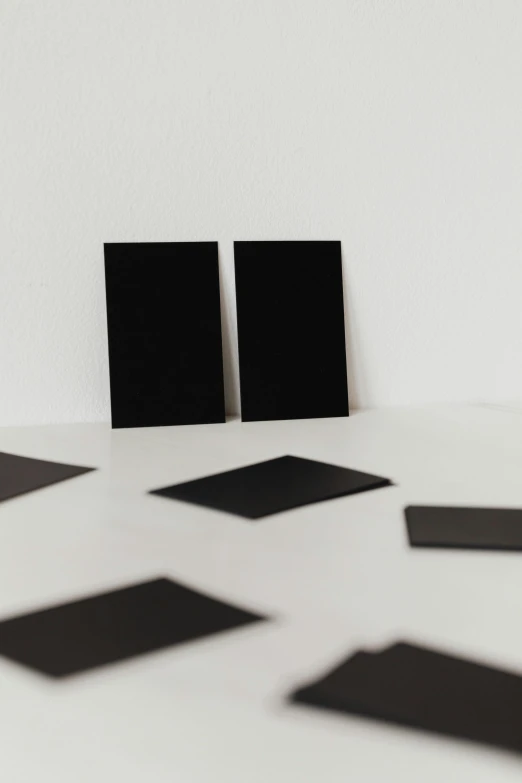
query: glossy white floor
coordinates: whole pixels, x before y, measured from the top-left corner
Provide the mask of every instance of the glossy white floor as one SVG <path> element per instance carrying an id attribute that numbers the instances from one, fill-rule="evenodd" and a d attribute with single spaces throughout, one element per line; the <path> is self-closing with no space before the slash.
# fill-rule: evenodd
<path id="1" fill-rule="evenodd" d="M 522 416 L 518 411 L 466 406 L 358 413 L 347 419 L 216 425 L 112 432 L 106 424 L 0 429 L 0 450 L 98 467 L 97 472 L 0 504 L 0 617 L 165 574 L 230 601 L 271 614 L 275 621 L 111 666 L 56 684 L 0 658 L 0 774 L 5 783 L 120 783 L 313 783 L 396 781 L 411 783 L 521 781 L 522 759 L 500 752 L 369 721 L 284 705 L 284 694 L 309 677 L 317 675 L 357 647 L 374 647 L 401 638 L 423 642 L 522 673 L 522 554 L 410 550 L 407 545 L 402 509 L 410 503 L 522 506 Z M 255 522 L 145 494 L 145 490 L 289 453 L 389 476 L 397 486 L 301 508 Z"/>

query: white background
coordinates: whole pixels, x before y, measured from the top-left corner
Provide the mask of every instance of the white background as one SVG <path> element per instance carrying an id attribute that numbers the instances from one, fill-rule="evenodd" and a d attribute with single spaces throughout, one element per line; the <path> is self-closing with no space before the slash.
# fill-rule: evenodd
<path id="1" fill-rule="evenodd" d="M 110 417 L 103 276 L 103 241 L 219 240 L 224 290 L 228 408 L 237 411 L 232 250 L 233 239 L 341 239 L 344 254 L 351 404 L 366 407 L 453 400 L 497 402 L 522 398 L 522 5 L 516 0 L 181 0 L 0 0 L 0 190 L 0 424 L 105 420 Z"/>

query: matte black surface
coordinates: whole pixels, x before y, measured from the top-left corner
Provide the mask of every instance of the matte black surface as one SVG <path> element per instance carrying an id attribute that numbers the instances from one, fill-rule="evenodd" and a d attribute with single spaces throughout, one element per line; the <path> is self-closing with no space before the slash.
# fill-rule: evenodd
<path id="1" fill-rule="evenodd" d="M 113 428 L 212 423 L 225 421 L 220 301 L 217 242 L 199 243 L 167 243 L 105 244 L 105 265 L 112 417 Z"/>
<path id="2" fill-rule="evenodd" d="M 94 470 L 93 468 L 75 466 L 36 459 L 0 452 L 0 501 L 33 491 Z"/>
<path id="3" fill-rule="evenodd" d="M 166 579 L 152 581 L 65 604 L 0 622 L 0 654 L 53 677 L 63 677 L 96 667 L 265 619 L 260 616 L 222 602 Z"/>
<path id="4" fill-rule="evenodd" d="M 409 506 L 405 511 L 410 544 L 415 547 L 465 548 L 472 549 L 503 550 L 522 550 L 522 509 L 512 509 Z"/>
<path id="5" fill-rule="evenodd" d="M 155 490 L 150 493 L 209 507 L 248 518 L 255 519 L 303 505 L 386 486 L 391 483 L 388 479 L 333 465 L 292 456 L 284 456 L 278 458 L 199 479 Z"/>
<path id="6" fill-rule="evenodd" d="M 353 714 L 369 717 L 522 752 L 522 678 L 513 674 L 409 644 L 400 643 L 379 654 L 357 653 L 322 679 L 295 692 L 291 697 L 294 701 Z"/>
<path id="7" fill-rule="evenodd" d="M 348 402 L 341 248 L 338 241 L 311 242 L 234 242 L 242 419 L 246 421 L 348 416 Z"/>

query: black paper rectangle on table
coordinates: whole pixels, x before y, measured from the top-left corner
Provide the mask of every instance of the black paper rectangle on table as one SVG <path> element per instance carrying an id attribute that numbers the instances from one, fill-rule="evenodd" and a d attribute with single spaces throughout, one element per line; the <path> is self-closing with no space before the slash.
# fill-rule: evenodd
<path id="1" fill-rule="evenodd" d="M 521 509 L 411 506 L 405 510 L 410 546 L 419 547 L 457 548 L 492 550 L 522 550 L 522 513 Z"/>
<path id="2" fill-rule="evenodd" d="M 254 613 L 238 608 L 169 580 L 161 578 L 17 617 L 0 622 L 0 655 L 53 677 L 62 677 L 231 629 L 266 619 Z"/>
<path id="3" fill-rule="evenodd" d="M 113 428 L 194 424 L 224 422 L 225 416 L 219 279 L 217 242 L 195 243 L 105 243 L 105 268 L 112 418 Z"/>
<path id="4" fill-rule="evenodd" d="M 380 654 L 357 653 L 324 677 L 292 694 L 292 701 L 376 719 L 463 739 L 474 741 L 520 752 L 522 748 L 522 680 L 520 676 L 460 658 L 401 642 Z"/>
<path id="5" fill-rule="evenodd" d="M 292 456 L 284 456 L 278 458 L 152 491 L 153 494 L 205 506 L 251 519 L 257 519 L 271 514 L 316 502 L 387 486 L 391 484 L 389 479 L 333 465 Z"/>
<path id="6" fill-rule="evenodd" d="M 271 420 L 349 416 L 348 399 L 341 245 L 338 241 L 234 242 L 240 377 L 241 408 L 243 421 Z"/>
<path id="7" fill-rule="evenodd" d="M 76 466 L 0 452 L 0 501 L 5 500 L 93 471 L 94 468 Z"/>

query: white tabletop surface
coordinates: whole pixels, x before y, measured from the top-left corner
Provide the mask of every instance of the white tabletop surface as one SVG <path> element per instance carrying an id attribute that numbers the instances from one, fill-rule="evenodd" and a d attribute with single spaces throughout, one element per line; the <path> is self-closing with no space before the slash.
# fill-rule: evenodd
<path id="1" fill-rule="evenodd" d="M 285 705 L 284 695 L 298 684 L 325 671 L 356 648 L 374 648 L 398 639 L 417 641 L 522 673 L 522 554 L 409 549 L 401 510 L 411 503 L 522 506 L 522 414 L 518 410 L 472 406 L 445 406 L 429 408 L 363 412 L 344 419 L 251 423 L 112 431 L 104 424 L 0 429 L 0 450 L 100 468 L 95 472 L 0 504 L 0 618 L 164 575 L 275 618 L 274 623 L 263 623 L 90 672 L 58 683 L 0 658 L 0 779 L 6 783 L 329 783 L 392 781 L 404 783 L 507 783 L 522 780 L 522 757 L 376 722 Z M 286 454 L 308 457 L 389 477 L 398 485 L 289 511 L 256 522 L 146 494 L 146 490 Z"/>

